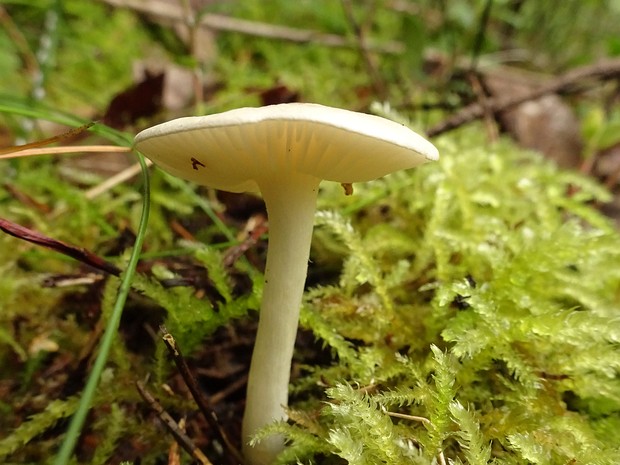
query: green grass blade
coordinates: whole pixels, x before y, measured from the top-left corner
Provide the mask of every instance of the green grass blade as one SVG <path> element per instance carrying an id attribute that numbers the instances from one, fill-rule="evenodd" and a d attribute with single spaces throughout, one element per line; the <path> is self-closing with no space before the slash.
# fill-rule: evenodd
<path id="1" fill-rule="evenodd" d="M 150 202 L 150 192 L 148 168 L 143 157 L 138 155 L 142 170 L 143 182 L 143 204 L 139 227 L 135 243 L 126 269 L 123 275 L 117 298 L 109 321 L 102 339 L 100 349 L 82 394 L 78 408 L 72 419 L 63 442 L 54 462 L 55 465 L 66 465 L 71 457 L 92 402 L 94 395 L 107 360 L 112 343 L 117 332 L 126 299 L 131 288 L 131 284 L 139 258 L 147 227 Z"/>

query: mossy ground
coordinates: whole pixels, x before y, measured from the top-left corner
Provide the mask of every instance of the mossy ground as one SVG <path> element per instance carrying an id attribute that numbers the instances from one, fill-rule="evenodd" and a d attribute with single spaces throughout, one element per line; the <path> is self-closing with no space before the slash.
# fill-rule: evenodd
<path id="1" fill-rule="evenodd" d="M 491 143 L 482 124 L 475 123 L 434 140 L 441 152 L 441 161 L 354 188 L 354 196 L 344 196 L 340 184 L 323 184 L 291 387 L 291 422 L 272 427 L 291 439 L 280 463 L 425 464 L 620 464 L 620 237 L 612 222 L 598 211 L 611 195 L 589 177 L 558 169 L 539 155 L 525 151 L 506 138 Z M 151 215 L 142 257 L 117 338 L 75 455 L 78 463 L 165 463 L 173 442 L 134 387 L 141 380 L 175 419 L 187 418 L 187 433 L 215 464 L 235 463 L 214 439 L 215 433 L 199 414 L 157 333 L 163 323 L 179 342 L 202 388 L 210 395 L 221 425 L 238 445 L 244 385 L 256 321 L 267 236 L 261 235 L 244 251 L 238 247 L 246 226 L 260 224 L 265 208 L 252 196 L 230 196 L 189 185 L 154 169 L 151 181 Z M 0 461 L 7 463 L 50 463 L 77 403 L 115 299 L 119 281 L 64 256 L 0 234 Z M 363 58 L 354 50 L 332 50 L 316 44 L 301 46 L 225 33 L 217 39 L 219 54 L 209 68 L 224 85 L 201 108 L 208 112 L 259 102 L 259 93 L 279 82 L 308 100 L 371 111 L 406 121 L 419 131 L 445 116 L 433 103 L 453 102 L 460 89 L 453 82 L 433 83 L 420 72 L 422 48 L 433 45 L 458 55 L 471 51 L 477 35 L 471 33 L 484 4 L 462 1 L 443 11 L 420 2 L 425 19 L 442 19 L 434 24 L 381 7 L 373 18 L 371 7 L 354 10 L 379 40 L 414 40 L 420 45 L 401 57 L 380 57 L 387 99 L 401 110 L 378 104 Z M 28 133 L 22 117 L 75 123 L 74 115 L 100 116 L 111 98 L 131 81 L 130 66 L 138 55 L 166 56 L 189 67 L 200 67 L 172 30 L 125 10 L 70 0 L 6 7 L 27 42 L 21 44 L 14 34 L 0 33 L 1 86 L 16 92 L 0 96 L 0 126 L 11 140 L 48 136 L 45 124 Z M 1 161 L 0 216 L 103 256 L 123 268 L 139 224 L 141 202 L 139 178 L 89 199 L 84 192 L 104 179 L 103 171 L 83 169 L 66 158 L 46 156 Z M 578 18 L 560 8 L 547 29 L 526 28 L 510 37 L 518 46 L 541 47 L 539 56 L 553 70 L 599 57 L 603 44 L 611 54 L 618 39 L 604 33 L 613 11 L 592 30 L 587 21 L 602 5 L 586 1 Z M 212 10 L 262 21 L 285 17 L 291 25 L 345 35 L 350 25 L 334 1 L 317 10 L 304 2 L 275 2 L 269 7 L 253 1 L 241 5 L 221 4 Z M 32 101 L 30 81 L 18 78 L 28 54 L 39 47 L 37 28 L 54 7 L 62 12 L 55 57 L 45 70 L 46 99 Z M 501 25 L 532 24 L 552 11 L 531 4 L 517 14 L 505 6 L 494 11 L 483 51 L 495 51 L 506 37 Z M 159 114 L 116 132 L 101 129 L 84 142 L 128 143 L 136 129 L 171 115 Z M 560 18 L 571 20 L 584 39 L 562 49 Z M 204 212 L 218 214 L 214 223 Z M 113 31 L 124 34 L 112 41 Z"/>

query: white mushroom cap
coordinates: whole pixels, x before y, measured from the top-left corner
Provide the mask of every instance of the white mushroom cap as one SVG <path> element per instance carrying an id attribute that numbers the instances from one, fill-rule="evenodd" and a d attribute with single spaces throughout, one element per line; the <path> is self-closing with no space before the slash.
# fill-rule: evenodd
<path id="1" fill-rule="evenodd" d="M 241 108 L 214 115 L 180 118 L 142 131 L 135 138 L 135 147 L 171 174 L 204 185 L 231 192 L 258 192 L 257 179 L 292 170 L 321 179 L 345 183 L 363 182 L 378 178 L 395 171 L 414 167 L 426 161 L 438 159 L 437 148 L 404 125 L 376 116 L 309 103 L 291 103 L 255 108 Z"/>

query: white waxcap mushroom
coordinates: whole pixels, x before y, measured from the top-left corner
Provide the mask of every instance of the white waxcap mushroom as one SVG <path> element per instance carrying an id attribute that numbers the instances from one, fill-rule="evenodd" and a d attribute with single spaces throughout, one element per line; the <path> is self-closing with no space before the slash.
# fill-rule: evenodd
<path id="1" fill-rule="evenodd" d="M 244 455 L 250 465 L 269 465 L 284 446 L 281 436 L 270 436 L 255 444 L 249 443 L 257 430 L 275 421 L 286 419 L 285 409 L 288 403 L 288 384 L 301 303 L 305 281 L 319 184 L 323 179 L 346 184 L 371 180 L 392 172 L 417 166 L 427 161 L 438 159 L 438 152 L 432 144 L 405 126 L 380 117 L 315 104 L 291 103 L 258 108 L 243 108 L 209 116 L 181 118 L 142 131 L 135 137 L 135 147 L 163 169 L 179 177 L 222 190 L 233 192 L 253 191 L 261 193 L 266 205 L 269 221 L 269 242 L 259 323 L 250 369 L 242 430 Z"/>
<path id="2" fill-rule="evenodd" d="M 381 117 L 309 103 L 293 103 L 254 108 L 241 108 L 214 115 L 180 118 L 142 131 L 135 139 L 136 147 L 168 172 L 182 178 L 225 191 L 236 192 L 258 191 L 256 179 L 282 170 L 303 172 L 319 179 L 344 183 L 363 182 L 378 178 L 395 171 L 414 167 L 424 162 L 438 159 L 437 149 L 422 137 L 403 125 Z"/>

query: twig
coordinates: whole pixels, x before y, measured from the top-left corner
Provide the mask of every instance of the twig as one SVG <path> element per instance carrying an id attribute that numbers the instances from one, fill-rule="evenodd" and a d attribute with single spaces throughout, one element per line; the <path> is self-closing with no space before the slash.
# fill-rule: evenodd
<path id="1" fill-rule="evenodd" d="M 357 40 L 360 53 L 364 62 L 372 83 L 372 87 L 381 100 L 385 100 L 387 93 L 385 83 L 380 75 L 376 61 L 373 56 L 369 53 L 368 42 L 366 36 L 366 28 L 359 24 L 355 17 L 351 0 L 341 0 L 341 2 L 345 15 L 353 30 Z"/>
<path id="2" fill-rule="evenodd" d="M 54 250 L 105 272 L 116 276 L 120 276 L 121 270 L 113 264 L 85 249 L 54 239 L 10 221 L 0 218 L 0 229 L 6 233 L 20 239 Z"/>
<path id="3" fill-rule="evenodd" d="M 490 15 L 493 4 L 493 0 L 486 0 L 486 1 L 480 20 L 478 29 L 475 36 L 471 54 L 471 66 L 470 71 L 475 73 L 483 44 L 484 44 L 485 34 L 489 23 Z"/>
<path id="4" fill-rule="evenodd" d="M 118 185 L 136 176 L 140 173 L 141 168 L 139 163 L 136 163 L 117 173 L 98 185 L 86 191 L 84 195 L 87 199 L 91 200 Z M 149 159 L 145 159 L 146 164 L 150 167 L 153 163 Z"/>
<path id="5" fill-rule="evenodd" d="M 49 214 L 52 210 L 50 205 L 46 203 L 37 200 L 26 192 L 20 189 L 12 184 L 8 182 L 4 182 L 2 185 L 10 195 L 22 204 L 35 209 L 39 212 L 43 214 Z"/>
<path id="6" fill-rule="evenodd" d="M 50 237 L 0 217 L 0 230 L 16 238 L 47 248 L 75 259 L 96 269 L 118 277 L 121 275 L 121 270 L 117 266 L 88 250 Z M 92 274 L 72 276 L 61 275 L 59 282 L 64 281 L 65 285 L 69 285 L 67 281 L 74 280 L 74 285 L 91 283 L 101 279 Z M 192 285 L 192 279 L 180 278 L 161 279 L 159 282 L 163 287 L 167 288 Z M 44 280 L 43 284 L 52 287 L 56 286 L 57 278 L 49 277 Z"/>
<path id="7" fill-rule="evenodd" d="M 35 54 L 33 53 L 27 40 L 10 16 L 4 7 L 0 5 L 0 24 L 9 38 L 10 38 L 18 51 L 22 62 L 25 69 L 23 70 L 29 75 L 33 75 L 38 71 L 39 67 Z"/>
<path id="8" fill-rule="evenodd" d="M 213 465 L 211 461 L 204 455 L 202 451 L 195 446 L 190 438 L 185 434 L 174 420 L 161 405 L 144 386 L 139 380 L 136 384 L 137 389 L 144 401 L 148 403 L 150 408 L 156 413 L 163 424 L 174 437 L 177 442 L 196 460 L 203 465 Z"/>
<path id="9" fill-rule="evenodd" d="M 240 389 L 247 384 L 248 379 L 248 375 L 246 374 L 241 376 L 231 383 L 225 388 L 217 392 L 211 396 L 211 400 L 214 405 L 222 401 L 231 394 L 235 392 Z"/>
<path id="10" fill-rule="evenodd" d="M 192 77 L 194 92 L 194 101 L 195 109 L 199 110 L 204 100 L 203 75 L 198 51 L 199 47 L 198 32 L 199 24 L 196 13 L 190 1 L 188 0 L 179 0 L 179 4 L 183 10 L 183 15 L 185 19 L 184 23 L 188 33 L 188 38 L 187 42 L 189 46 L 189 50 L 191 55 L 194 59 L 195 64 L 193 68 Z M 198 110 L 196 114 L 199 114 Z"/>
<path id="11" fill-rule="evenodd" d="M 427 425 L 431 424 L 430 420 L 424 417 L 405 414 L 400 413 L 396 412 L 392 412 L 385 410 L 384 410 L 387 415 L 391 417 L 410 420 L 420 422 Z"/>
<path id="12" fill-rule="evenodd" d="M 86 274 L 76 275 L 58 275 L 46 277 L 41 283 L 42 287 L 56 288 L 80 286 L 81 285 L 91 285 L 104 279 L 105 274 L 87 273 Z"/>
<path id="13" fill-rule="evenodd" d="M 431 421 L 424 417 L 405 414 L 395 412 L 391 412 L 384 408 L 382 409 L 388 416 L 403 419 L 424 423 L 422 424 L 427 425 L 431 425 Z M 438 461 L 440 465 L 446 465 L 446 460 L 443 452 L 440 448 L 438 451 Z"/>
<path id="14" fill-rule="evenodd" d="M 468 76 L 472 90 L 477 97 L 479 104 L 483 107 L 484 111 L 483 119 L 488 132 L 489 140 L 493 141 L 493 142 L 497 140 L 499 136 L 496 122 L 493 117 L 494 115 L 492 110 L 489 106 L 489 99 L 484 90 L 478 76 L 475 72 L 469 72 Z"/>
<path id="15" fill-rule="evenodd" d="M 234 446 L 220 425 L 216 414 L 212 408 L 209 400 L 203 392 L 201 391 L 195 378 L 192 374 L 173 336 L 163 326 L 159 328 L 163 334 L 162 338 L 172 357 L 184 381 L 201 412 L 211 427 L 219 437 L 222 442 L 228 451 L 239 463 L 243 464 L 244 460 L 240 452 Z"/>
<path id="16" fill-rule="evenodd" d="M 168 465 L 181 465 L 181 459 L 179 451 L 179 444 L 176 440 L 169 446 L 168 457 Z M 179 429 L 183 432 L 185 432 L 186 419 L 184 417 L 179 420 L 178 425 Z"/>
<path id="17" fill-rule="evenodd" d="M 257 214 L 249 218 L 244 228 L 244 232 L 246 235 L 245 239 L 240 243 L 230 247 L 224 254 L 223 262 L 224 266 L 228 268 L 233 266 L 233 265 L 243 254 L 256 245 L 261 236 L 267 232 L 268 226 L 266 219 L 262 214 Z"/>
<path id="18" fill-rule="evenodd" d="M 357 45 L 346 38 L 335 34 L 328 34 L 317 31 L 300 29 L 234 18 L 228 16 L 216 14 L 209 14 L 202 17 L 199 24 L 204 27 L 217 31 L 235 32 L 260 37 L 279 40 L 285 40 L 300 43 L 314 43 L 329 47 L 350 48 L 355 48 Z M 101 0 L 108 4 L 118 7 L 130 8 L 143 13 L 174 21 L 183 21 L 183 14 L 181 9 L 166 1 L 160 0 L 151 0 L 147 2 L 140 0 Z M 366 45 L 369 50 L 390 54 L 403 54 L 406 48 L 403 43 L 394 41 L 382 43 L 370 42 Z"/>
<path id="19" fill-rule="evenodd" d="M 579 91 L 579 86 L 590 80 L 608 80 L 620 77 L 620 59 L 603 60 L 599 63 L 574 69 L 556 78 L 536 89 L 526 94 L 513 97 L 497 97 L 488 99 L 485 106 L 478 102 L 465 107 L 444 121 L 428 130 L 426 135 L 433 137 L 457 128 L 483 116 L 487 107 L 495 113 L 508 110 L 525 102 L 537 99 L 548 94 L 557 93 L 566 93 Z"/>

